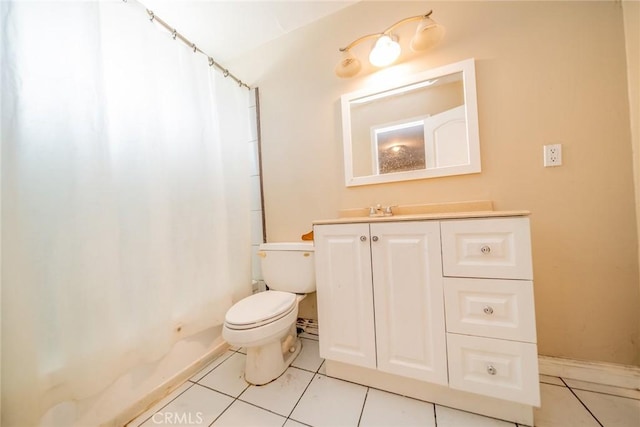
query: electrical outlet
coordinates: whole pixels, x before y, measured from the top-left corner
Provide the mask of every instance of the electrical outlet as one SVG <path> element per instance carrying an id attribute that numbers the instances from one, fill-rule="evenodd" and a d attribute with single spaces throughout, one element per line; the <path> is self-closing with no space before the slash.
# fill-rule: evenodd
<path id="1" fill-rule="evenodd" d="M 548 167 L 561 166 L 562 164 L 562 148 L 561 144 L 553 144 L 544 146 L 544 167 Z"/>

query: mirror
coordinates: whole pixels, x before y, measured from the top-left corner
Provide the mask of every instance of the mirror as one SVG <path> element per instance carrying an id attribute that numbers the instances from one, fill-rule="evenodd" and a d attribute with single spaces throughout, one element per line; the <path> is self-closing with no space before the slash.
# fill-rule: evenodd
<path id="1" fill-rule="evenodd" d="M 480 161 L 474 59 L 469 59 L 410 76 L 392 86 L 357 91 L 342 96 L 343 139 L 345 163 L 345 186 L 356 186 L 481 172 Z"/>

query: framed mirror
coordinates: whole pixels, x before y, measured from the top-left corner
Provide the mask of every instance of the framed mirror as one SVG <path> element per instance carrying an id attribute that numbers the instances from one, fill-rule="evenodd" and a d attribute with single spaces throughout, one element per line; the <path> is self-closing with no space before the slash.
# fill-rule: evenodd
<path id="1" fill-rule="evenodd" d="M 463 61 L 422 72 L 388 86 L 361 90 L 341 96 L 346 186 L 356 186 L 481 172 L 474 59 Z"/>

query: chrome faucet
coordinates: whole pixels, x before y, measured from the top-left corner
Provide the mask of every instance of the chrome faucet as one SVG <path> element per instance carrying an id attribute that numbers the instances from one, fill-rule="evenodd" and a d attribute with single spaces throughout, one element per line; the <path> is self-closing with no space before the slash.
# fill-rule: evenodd
<path id="1" fill-rule="evenodd" d="M 369 209 L 369 217 L 391 216 L 393 215 L 392 208 L 394 206 L 390 206 L 384 207 L 379 204 L 374 205 L 376 206 L 371 206 Z"/>

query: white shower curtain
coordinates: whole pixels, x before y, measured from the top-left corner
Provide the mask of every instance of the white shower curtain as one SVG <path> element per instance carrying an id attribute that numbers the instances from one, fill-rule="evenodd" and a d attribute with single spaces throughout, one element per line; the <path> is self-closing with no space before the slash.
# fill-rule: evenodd
<path id="1" fill-rule="evenodd" d="M 60 402 L 82 399 L 97 394 L 134 366 L 159 360 L 179 340 L 221 324 L 234 292 L 250 286 L 248 91 L 207 66 L 207 60 L 149 22 L 143 9 L 123 2 L 10 2 L 0 2 L 3 60 L 1 93 L 2 101 L 2 426 L 37 425 L 43 413 Z"/>

